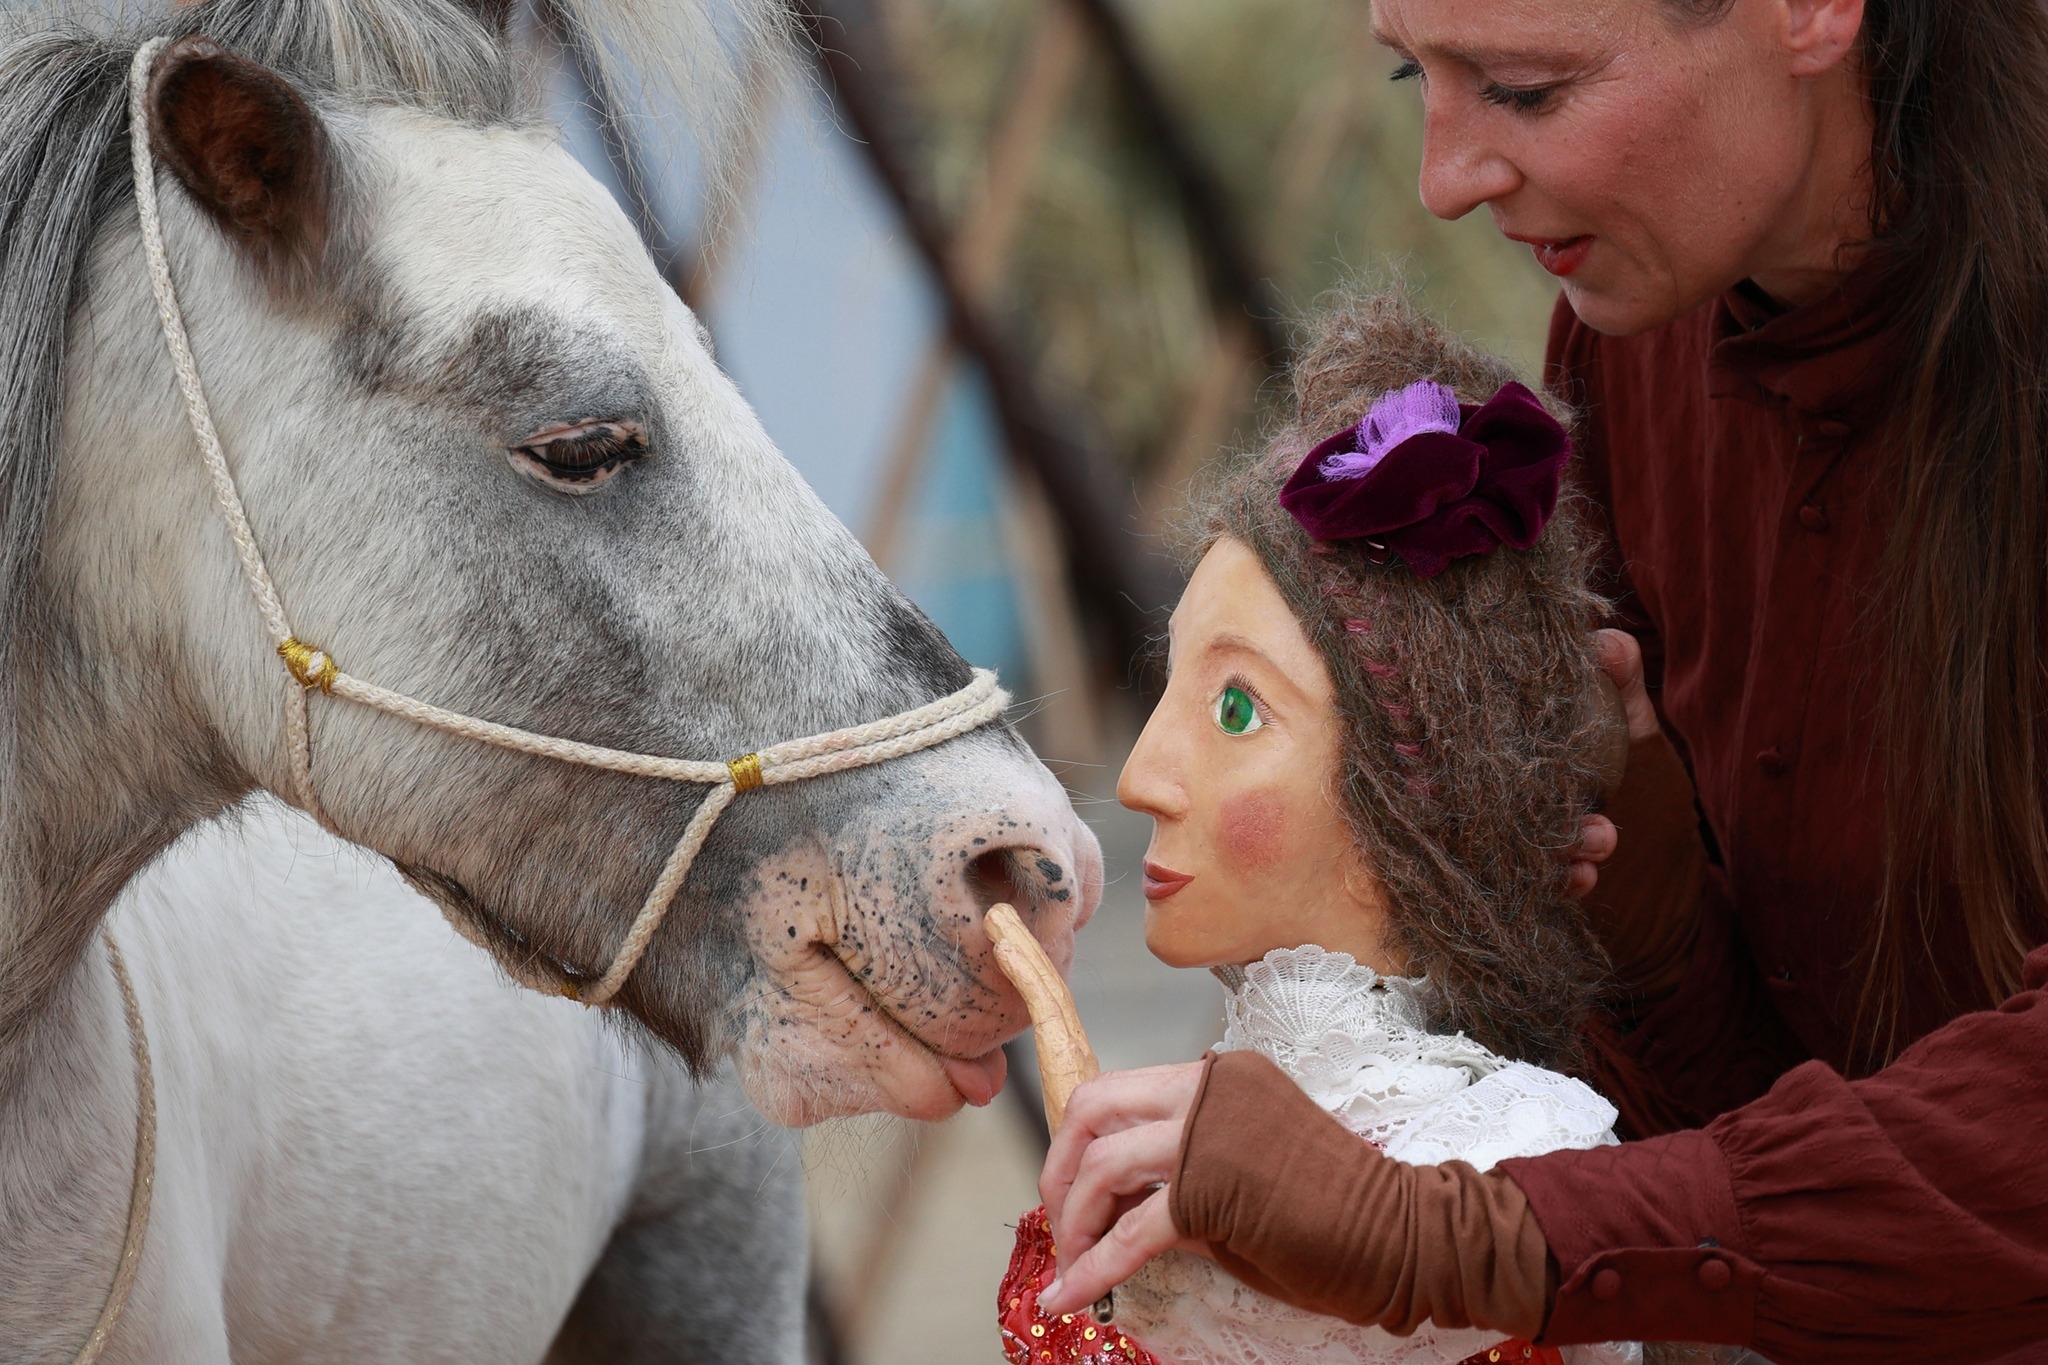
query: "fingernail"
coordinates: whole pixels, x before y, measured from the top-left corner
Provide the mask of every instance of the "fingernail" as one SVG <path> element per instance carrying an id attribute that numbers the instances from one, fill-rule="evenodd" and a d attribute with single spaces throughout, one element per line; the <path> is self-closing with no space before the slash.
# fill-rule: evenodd
<path id="1" fill-rule="evenodd" d="M 1056 1300 L 1061 1292 L 1063 1283 L 1056 1277 L 1039 1296 L 1041 1304 L 1050 1299 Z"/>

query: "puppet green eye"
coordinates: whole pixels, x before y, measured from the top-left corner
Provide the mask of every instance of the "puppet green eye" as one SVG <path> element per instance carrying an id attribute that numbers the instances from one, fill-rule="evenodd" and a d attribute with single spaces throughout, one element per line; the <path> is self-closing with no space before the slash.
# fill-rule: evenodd
<path id="1" fill-rule="evenodd" d="M 1219 728 L 1228 735 L 1239 736 L 1253 732 L 1262 727 L 1264 723 L 1252 698 L 1243 688 L 1227 685 L 1217 696 L 1215 720 Z"/>

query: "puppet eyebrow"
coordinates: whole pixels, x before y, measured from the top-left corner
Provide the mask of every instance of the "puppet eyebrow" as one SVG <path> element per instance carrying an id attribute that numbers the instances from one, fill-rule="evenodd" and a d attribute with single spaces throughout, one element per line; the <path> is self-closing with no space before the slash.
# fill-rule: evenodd
<path id="1" fill-rule="evenodd" d="M 1242 655 L 1258 662 L 1280 679 L 1286 680 L 1286 670 L 1265 651 L 1247 637 L 1233 632 L 1223 632 L 1209 639 L 1202 652 L 1204 658 L 1228 655 Z"/>
<path id="2" fill-rule="evenodd" d="M 1233 632 L 1220 632 L 1209 641 L 1205 649 L 1204 653 L 1229 652 L 1233 651 L 1249 653 L 1271 662 L 1266 653 L 1247 637 Z"/>

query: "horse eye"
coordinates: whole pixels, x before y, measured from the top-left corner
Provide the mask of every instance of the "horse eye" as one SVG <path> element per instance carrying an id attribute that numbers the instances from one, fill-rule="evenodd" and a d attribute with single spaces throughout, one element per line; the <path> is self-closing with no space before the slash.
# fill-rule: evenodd
<path id="1" fill-rule="evenodd" d="M 507 452 L 519 471 L 569 493 L 588 493 L 605 482 L 625 466 L 645 456 L 649 447 L 645 431 L 638 422 L 624 420 L 587 422 L 543 429 Z"/>

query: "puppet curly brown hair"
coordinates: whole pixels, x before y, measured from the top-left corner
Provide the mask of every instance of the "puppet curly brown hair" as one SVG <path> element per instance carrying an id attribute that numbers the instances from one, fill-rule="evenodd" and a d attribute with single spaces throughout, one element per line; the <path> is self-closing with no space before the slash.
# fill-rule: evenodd
<path id="1" fill-rule="evenodd" d="M 1238 539 L 1257 554 L 1330 670 L 1342 724 L 1341 765 L 1331 794 L 1388 897 L 1391 924 L 1411 970 L 1431 979 L 1442 1027 L 1459 1029 L 1505 1055 L 1543 1064 L 1567 1064 L 1604 961 L 1577 906 L 1567 897 L 1568 855 L 1600 787 L 1613 723 L 1600 698 L 1594 633 L 1605 603 L 1587 586 L 1593 552 L 1580 501 L 1568 488 L 1535 547 L 1461 558 L 1430 580 L 1398 563 L 1374 563 L 1361 541 L 1316 543 L 1277 502 L 1282 484 L 1317 441 L 1359 421 L 1376 398 L 1420 380 L 1438 380 L 1466 403 L 1482 404 L 1516 376 L 1506 363 L 1473 350 L 1392 292 L 1348 292 L 1326 302 L 1294 367 L 1291 411 L 1263 450 L 1226 459 L 1194 490 L 1181 540 L 1191 562 L 1222 538 Z"/>

